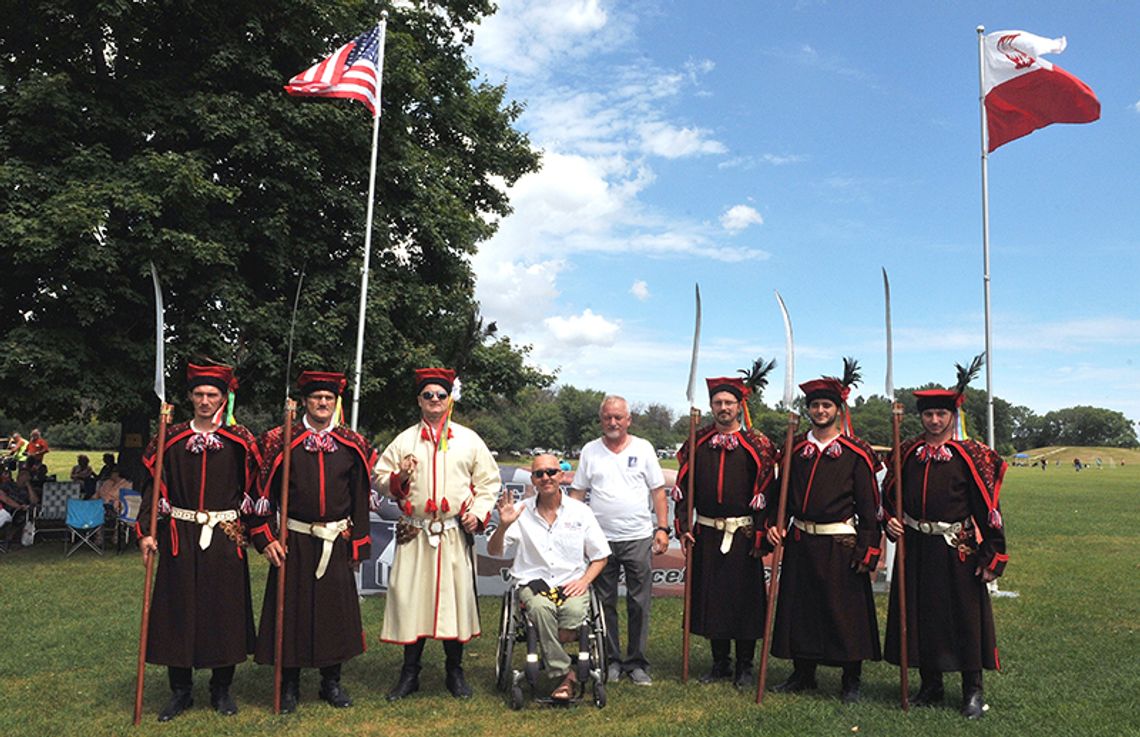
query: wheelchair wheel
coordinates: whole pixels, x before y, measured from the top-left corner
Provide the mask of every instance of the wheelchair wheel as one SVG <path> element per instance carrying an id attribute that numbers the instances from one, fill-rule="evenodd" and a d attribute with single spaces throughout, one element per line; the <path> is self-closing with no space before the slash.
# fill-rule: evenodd
<path id="1" fill-rule="evenodd" d="M 596 681 L 593 686 L 593 700 L 596 707 L 600 709 L 605 707 L 607 702 L 606 692 L 604 684 L 600 681 Z"/>
<path id="2" fill-rule="evenodd" d="M 589 615 L 592 632 L 590 644 L 590 651 L 591 667 L 598 670 L 600 674 L 598 680 L 599 684 L 605 681 L 608 675 L 608 666 L 606 648 L 606 628 L 604 615 L 600 599 L 592 587 L 590 593 L 590 611 Z M 604 701 L 604 688 L 603 690 L 603 703 Z"/>
<path id="3" fill-rule="evenodd" d="M 496 657 L 496 685 L 499 691 L 505 692 L 511 687 L 513 679 L 512 661 L 515 638 L 514 613 L 515 604 L 512 592 L 508 591 L 503 595 L 499 636 Z"/>
<path id="4" fill-rule="evenodd" d="M 525 703 L 522 687 L 516 685 L 510 688 L 509 705 L 511 709 L 517 711 L 522 709 Z"/>

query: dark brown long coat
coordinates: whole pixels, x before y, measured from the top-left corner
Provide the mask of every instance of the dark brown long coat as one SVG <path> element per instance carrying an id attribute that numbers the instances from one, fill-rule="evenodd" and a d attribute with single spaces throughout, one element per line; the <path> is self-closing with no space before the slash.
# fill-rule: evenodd
<path id="1" fill-rule="evenodd" d="M 922 442 L 914 439 L 903 446 L 903 505 L 913 519 L 947 522 L 969 521 L 969 528 L 963 532 L 959 546 L 951 547 L 941 535 L 929 535 L 907 527 L 905 544 L 907 593 L 908 655 L 909 666 L 944 672 L 1000 668 L 989 590 L 975 572 L 980 565 L 1000 575 L 1007 561 L 1004 530 L 997 501 L 1006 464 L 990 448 L 973 441 L 948 441 L 943 447 L 951 452 L 949 460 L 921 460 Z M 886 660 L 899 663 L 897 580 L 893 581 L 886 636 Z M 894 514 L 892 477 L 889 473 L 883 488 L 888 492 L 883 502 L 889 516 Z"/>
<path id="2" fill-rule="evenodd" d="M 335 540 L 323 578 L 314 578 L 324 544 L 319 538 L 290 531 L 288 535 L 284 609 L 283 667 L 320 667 L 341 663 L 365 651 L 365 641 L 354 574 L 350 564 L 370 557 L 369 488 L 369 463 L 373 452 L 360 435 L 339 426 L 330 433 L 337 448 L 334 452 L 306 450 L 306 440 L 313 434 L 300 422 L 293 429 L 288 517 L 306 522 L 351 520 L 351 528 Z M 270 568 L 261 615 L 255 658 L 258 663 L 273 664 L 278 570 Z M 266 452 L 261 492 L 272 500 L 275 512 L 280 501 L 282 449 L 281 427 L 267 433 L 262 444 Z M 252 540 L 260 551 L 279 536 L 275 525 L 267 520 L 252 530 Z"/>
<path id="3" fill-rule="evenodd" d="M 239 542 L 241 525 L 228 525 L 232 534 L 216 525 L 209 548 L 202 550 L 198 544 L 201 527 L 193 521 L 175 520 L 161 513 L 155 533 L 159 555 L 148 636 L 146 662 L 175 667 L 212 668 L 242 663 L 253 650 L 254 628 L 245 541 Z M 240 510 L 245 494 L 255 487 L 260 458 L 257 441 L 244 426 L 219 427 L 215 435 L 221 446 L 195 453 L 188 449 L 188 444 L 195 434 L 187 421 L 169 428 L 164 454 L 161 498 L 174 507 L 203 511 Z M 143 500 L 138 519 L 139 534 L 149 534 L 150 509 L 154 501 L 152 475 L 143 482 Z M 144 463 L 153 474 L 157 444 L 154 438 L 144 454 Z M 166 506 L 160 503 L 160 514 Z"/>
<path id="4" fill-rule="evenodd" d="M 865 660 L 879 660 L 881 654 L 875 607 L 869 575 L 857 573 L 854 566 L 860 562 L 873 570 L 880 554 L 879 501 L 874 473 L 875 461 L 872 449 L 858 438 L 840 435 L 822 452 L 804 434 L 793 439 L 787 506 L 787 517 L 818 523 L 842 522 L 857 516 L 856 535 L 812 535 L 790 526 L 787 531 L 771 650 L 776 657 L 806 659 L 832 665 Z M 776 504 L 770 505 L 769 525 L 776 523 Z"/>
<path id="5" fill-rule="evenodd" d="M 723 443 L 713 425 L 698 430 L 694 482 L 694 509 L 696 513 L 713 518 L 750 516 L 753 520 L 752 530 L 737 530 L 728 553 L 721 553 L 722 531 L 695 524 L 691 577 L 692 597 L 691 632 L 712 639 L 761 639 L 763 634 L 766 599 L 763 563 L 759 555 L 758 535 L 762 533 L 762 521 L 774 465 L 773 446 L 762 433 L 745 430 L 730 435 L 736 439 Z M 679 492 L 675 509 L 680 520 L 686 507 L 687 477 L 690 470 L 687 442 L 678 455 L 681 465 L 677 485 Z"/>

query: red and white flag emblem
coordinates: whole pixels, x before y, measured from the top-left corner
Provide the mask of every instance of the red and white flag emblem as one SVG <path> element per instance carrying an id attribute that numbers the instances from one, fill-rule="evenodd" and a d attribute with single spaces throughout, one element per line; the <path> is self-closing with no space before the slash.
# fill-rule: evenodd
<path id="1" fill-rule="evenodd" d="M 1053 123 L 1086 123 L 1100 118 L 1100 104 L 1095 94 L 1084 82 L 1041 57 L 1045 54 L 1063 53 L 1067 43 L 1065 38 L 1049 39 L 1022 31 L 1009 30 L 987 34 L 984 39 L 984 98 L 988 138 L 988 151 L 992 152 L 1001 145 Z"/>

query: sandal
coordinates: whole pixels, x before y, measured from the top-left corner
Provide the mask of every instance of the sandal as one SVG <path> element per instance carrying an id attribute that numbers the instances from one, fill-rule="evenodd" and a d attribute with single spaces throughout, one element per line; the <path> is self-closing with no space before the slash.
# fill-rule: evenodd
<path id="1" fill-rule="evenodd" d="M 558 701 L 569 701 L 574 697 L 577 685 L 577 677 L 572 669 L 566 676 L 561 683 L 551 694 L 551 698 Z"/>

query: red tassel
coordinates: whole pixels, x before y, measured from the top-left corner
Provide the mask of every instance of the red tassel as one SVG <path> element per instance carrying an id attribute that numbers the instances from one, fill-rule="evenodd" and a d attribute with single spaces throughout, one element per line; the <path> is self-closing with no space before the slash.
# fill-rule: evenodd
<path id="1" fill-rule="evenodd" d="M 425 504 L 424 510 L 426 514 L 434 514 L 438 512 L 438 507 L 434 499 L 429 499 Z"/>
<path id="2" fill-rule="evenodd" d="M 448 513 L 450 510 L 450 506 L 447 498 L 445 497 L 442 501 L 440 505 L 440 510 L 444 513 Z"/>
<path id="3" fill-rule="evenodd" d="M 413 506 L 410 500 L 405 500 L 401 508 L 405 515 L 412 516 L 414 512 Z"/>

